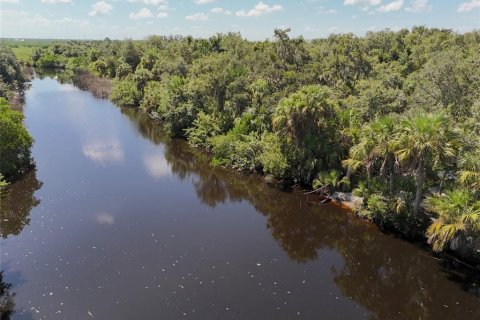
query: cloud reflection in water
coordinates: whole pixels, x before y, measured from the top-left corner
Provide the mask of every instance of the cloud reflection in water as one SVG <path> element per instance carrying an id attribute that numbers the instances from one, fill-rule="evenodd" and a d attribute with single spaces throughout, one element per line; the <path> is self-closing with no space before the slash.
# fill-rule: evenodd
<path id="1" fill-rule="evenodd" d="M 92 143 L 84 145 L 82 149 L 84 156 L 95 162 L 105 164 L 109 163 L 122 162 L 124 161 L 125 157 L 121 144 L 117 141 L 113 140 L 114 141 L 96 141 Z"/>
<path id="2" fill-rule="evenodd" d="M 171 170 L 162 152 L 157 154 L 144 155 L 142 160 L 145 168 L 147 172 L 152 178 L 157 179 L 171 175 Z"/>
<path id="3" fill-rule="evenodd" d="M 104 224 L 108 225 L 112 225 L 113 224 L 115 219 L 113 215 L 108 213 L 101 213 L 96 216 L 96 219 L 99 224 L 105 225 Z"/>

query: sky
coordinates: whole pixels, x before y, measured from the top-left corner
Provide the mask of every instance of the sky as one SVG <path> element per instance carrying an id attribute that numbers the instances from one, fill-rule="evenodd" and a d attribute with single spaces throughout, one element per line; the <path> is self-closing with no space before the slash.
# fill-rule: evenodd
<path id="1" fill-rule="evenodd" d="M 480 0 L 278 0 L 106 0 L 0 0 L 0 37 L 13 38 L 97 39 L 108 37 L 112 39 L 142 39 L 152 34 L 163 35 L 192 35 L 196 37 L 208 37 L 218 32 L 240 32 L 245 37 L 252 40 L 263 40 L 272 37 L 274 28 L 291 28 L 291 36 L 303 35 L 307 39 L 326 37 L 330 34 L 352 32 L 358 35 L 387 28 L 394 30 L 420 25 L 452 29 L 458 32 L 465 32 L 480 28 Z"/>

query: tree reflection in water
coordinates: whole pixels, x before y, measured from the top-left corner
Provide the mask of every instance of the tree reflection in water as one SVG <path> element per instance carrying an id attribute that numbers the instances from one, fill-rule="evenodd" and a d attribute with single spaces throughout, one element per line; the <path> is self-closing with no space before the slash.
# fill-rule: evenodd
<path id="1" fill-rule="evenodd" d="M 15 305 L 15 293 L 11 291 L 11 284 L 4 281 L 4 271 L 0 271 L 0 320 L 9 320 L 14 313 Z"/>
<path id="2" fill-rule="evenodd" d="M 160 126 L 147 116 L 133 109 L 121 108 L 120 111 L 131 120 L 130 123 L 134 127 L 136 132 L 140 133 L 143 137 L 156 145 L 163 143 L 167 143 L 168 137 L 165 133 Z"/>
<path id="3" fill-rule="evenodd" d="M 333 268 L 334 280 L 345 296 L 350 297 L 369 309 L 375 319 L 456 319 L 456 312 L 466 304 L 477 313 L 472 315 L 471 319 L 480 318 L 479 277 L 476 271 L 449 265 L 444 261 L 435 259 L 430 253 L 410 244 L 379 232 L 376 227 L 344 212 L 342 209 L 331 206 L 310 206 L 302 194 L 291 192 L 280 192 L 259 181 L 260 177 L 253 175 L 247 176 L 220 168 L 212 168 L 209 156 L 203 152 L 190 147 L 182 140 L 172 140 L 155 124 L 143 115 L 132 111 L 124 112 L 131 120 L 143 137 L 157 143 L 164 143 L 165 157 L 172 171 L 182 179 L 191 178 L 200 201 L 212 207 L 225 202 L 248 201 L 267 218 L 267 227 L 273 236 L 292 260 L 303 263 L 317 259 L 319 249 L 332 249 L 340 253 L 343 258 L 344 263 L 340 270 Z M 455 299 L 444 293 L 452 291 L 459 284 L 467 293 L 452 304 Z"/>
<path id="4" fill-rule="evenodd" d="M 18 235 L 22 231 L 24 227 L 30 223 L 30 217 L 29 217 L 31 210 L 39 204 L 40 200 L 34 196 L 35 192 L 41 188 L 42 184 L 36 177 L 36 170 L 34 169 L 29 172 L 20 180 L 10 185 L 1 191 L 0 212 L 0 233 L 1 237 L 6 238 L 10 235 Z"/>
<path id="5" fill-rule="evenodd" d="M 244 176 L 219 168 L 211 168 L 208 156 L 189 147 L 182 141 L 166 142 L 165 155 L 174 173 L 184 177 L 191 176 L 198 196 L 204 204 L 212 206 L 229 201 L 248 201 L 266 217 L 268 229 L 291 259 L 301 263 L 315 260 L 320 249 L 332 249 L 340 253 L 344 260 L 344 264 L 341 270 L 332 270 L 336 284 L 342 291 L 344 295 L 352 298 L 369 309 L 377 319 L 428 319 L 432 318 L 455 319 L 456 307 L 451 305 L 452 299 L 444 296 L 455 282 L 448 281 L 437 271 L 441 268 L 438 261 L 415 246 L 378 232 L 375 227 L 358 219 L 333 206 L 310 206 L 303 195 L 296 193 L 281 193 L 258 180 L 259 176 Z M 475 293 L 480 279 L 472 271 L 462 270 L 463 276 L 456 279 L 464 289 Z M 444 269 L 443 272 L 458 273 L 450 269 Z M 479 313 L 472 318 L 480 318 Z"/>

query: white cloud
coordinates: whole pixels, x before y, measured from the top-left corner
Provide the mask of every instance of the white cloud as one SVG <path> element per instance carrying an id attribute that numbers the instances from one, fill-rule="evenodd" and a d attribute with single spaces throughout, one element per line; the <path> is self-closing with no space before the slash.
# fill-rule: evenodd
<path id="1" fill-rule="evenodd" d="M 0 10 L 2 23 L 5 22 L 12 26 L 21 27 L 56 27 L 60 26 L 67 27 L 84 27 L 89 25 L 89 22 L 86 20 L 82 20 L 65 17 L 57 19 L 53 19 L 43 16 L 40 14 L 31 14 L 25 11 L 7 10 Z"/>
<path id="2" fill-rule="evenodd" d="M 163 4 L 163 5 L 158 6 L 158 8 L 157 8 L 159 11 L 156 16 L 158 17 L 156 18 L 167 18 L 168 16 L 168 14 L 169 8 L 167 4 Z"/>
<path id="3" fill-rule="evenodd" d="M 129 18 L 135 20 L 148 18 L 152 18 L 153 17 L 153 13 L 147 8 L 141 8 L 138 12 L 129 14 Z"/>
<path id="4" fill-rule="evenodd" d="M 413 0 L 410 7 L 406 7 L 405 10 L 411 12 L 423 12 L 428 11 L 430 10 L 432 6 L 428 4 L 428 0 Z"/>
<path id="5" fill-rule="evenodd" d="M 163 4 L 167 4 L 167 0 L 127 0 L 128 2 L 133 3 L 142 3 L 146 5 L 150 5 L 157 6 Z"/>
<path id="6" fill-rule="evenodd" d="M 381 5 L 377 10 L 377 11 L 382 12 L 388 12 L 397 11 L 401 9 L 402 8 L 404 4 L 404 0 L 397 0 L 395 1 L 394 1 L 384 5 Z"/>
<path id="7" fill-rule="evenodd" d="M 344 0 L 344 5 L 370 5 L 375 6 L 381 4 L 381 0 Z"/>
<path id="8" fill-rule="evenodd" d="M 216 2 L 216 0 L 194 0 L 194 3 L 198 5 L 206 4 Z"/>
<path id="9" fill-rule="evenodd" d="M 213 7 L 210 11 L 215 14 L 231 15 L 232 13 L 232 11 L 223 9 L 224 8 L 216 7 L 214 9 Z"/>
<path id="10" fill-rule="evenodd" d="M 73 19 L 71 18 L 65 17 L 61 19 L 52 20 L 54 24 L 66 26 L 66 25 L 71 26 L 77 26 L 77 27 L 81 26 L 81 27 L 89 25 L 89 22 L 86 20 Z"/>
<path id="11" fill-rule="evenodd" d="M 41 0 L 42 3 L 49 4 L 57 4 L 59 3 L 68 4 L 73 2 L 70 0 Z"/>
<path id="12" fill-rule="evenodd" d="M 14 4 L 19 3 L 19 0 L 0 0 L 0 3 L 10 3 Z"/>
<path id="13" fill-rule="evenodd" d="M 206 21 L 208 20 L 208 16 L 206 14 L 202 13 L 197 13 L 195 14 L 186 16 L 185 19 L 191 21 Z"/>
<path id="14" fill-rule="evenodd" d="M 252 9 L 247 12 L 243 10 L 237 11 L 235 14 L 240 17 L 256 17 L 275 12 L 282 11 L 283 7 L 280 5 L 274 5 L 270 6 L 260 1 L 259 3 L 255 5 L 253 9 Z"/>
<path id="15" fill-rule="evenodd" d="M 461 13 L 466 12 L 468 12 L 476 8 L 480 8 L 480 0 L 472 0 L 469 2 L 461 3 L 458 8 L 457 11 Z"/>
<path id="16" fill-rule="evenodd" d="M 114 7 L 110 4 L 104 1 L 99 1 L 92 5 L 92 11 L 88 14 L 91 16 L 104 15 L 110 13 L 110 12 L 113 8 Z"/>
<path id="17" fill-rule="evenodd" d="M 337 11 L 333 9 L 329 9 L 322 6 L 321 6 L 317 8 L 317 12 L 321 14 L 335 14 Z"/>

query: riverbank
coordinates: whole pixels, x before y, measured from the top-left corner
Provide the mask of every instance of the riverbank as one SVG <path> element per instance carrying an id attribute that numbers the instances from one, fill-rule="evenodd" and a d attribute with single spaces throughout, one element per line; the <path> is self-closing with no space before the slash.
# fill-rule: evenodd
<path id="1" fill-rule="evenodd" d="M 34 167 L 34 162 L 31 156 L 31 151 L 33 140 L 24 124 L 23 106 L 23 97 L 25 90 L 29 87 L 26 83 L 27 79 L 21 67 L 10 48 L 0 46 L 0 154 L 1 158 L 0 165 L 0 188 L 19 179 Z"/>
<path id="2" fill-rule="evenodd" d="M 351 192 L 343 192 L 335 191 L 327 197 L 333 200 L 335 204 L 347 209 L 357 216 L 359 219 L 368 220 L 372 223 L 378 225 L 383 232 L 396 234 L 404 240 L 418 244 L 423 248 L 429 247 L 428 240 L 424 235 L 426 228 L 411 233 L 402 232 L 391 225 L 386 224 L 380 220 L 370 219 L 360 212 L 365 209 L 365 203 L 364 198 L 355 195 Z M 97 77 L 90 73 L 85 71 L 74 71 L 74 84 L 83 90 L 91 91 L 98 98 L 107 98 L 111 92 L 112 86 L 111 80 Z M 462 253 L 449 250 L 442 254 L 436 253 L 433 255 L 452 261 L 456 260 L 460 263 L 475 269 L 480 270 L 480 261 L 479 257 L 472 256 L 472 254 L 465 255 L 465 249 Z M 266 183 L 279 189 L 285 191 L 292 188 L 295 183 L 290 180 L 277 179 L 271 175 L 259 173 L 259 179 L 263 179 Z M 135 109 L 146 114 L 150 119 L 160 126 L 164 126 L 163 119 L 155 111 L 150 112 L 138 107 Z M 313 205 L 321 204 L 325 196 L 317 196 L 313 194 L 309 197 L 318 199 L 311 201 Z M 312 191 L 311 187 L 307 189 L 303 186 L 300 188 L 293 188 L 295 192 L 307 192 Z M 211 150 L 200 148 L 211 156 Z M 435 253 L 429 249 L 431 254 Z M 424 219 L 431 219 L 426 216 Z M 234 171 L 234 168 L 229 169 Z M 243 173 L 248 175 L 248 172 Z"/>
<path id="3" fill-rule="evenodd" d="M 260 43 L 246 40 L 239 34 L 217 35 L 210 39 L 152 37 L 139 41 L 60 41 L 38 49 L 32 57 L 32 64 L 38 66 L 60 66 L 71 69 L 82 68 L 104 78 L 113 79 L 110 99 L 121 107 L 139 108 L 147 112 L 154 111 L 171 136 L 186 138 L 191 145 L 208 150 L 212 155 L 214 164 L 245 172 L 257 172 L 314 189 L 323 188 L 331 194 L 338 191 L 351 191 L 365 199 L 358 215 L 383 227 L 393 229 L 409 238 L 427 239 L 435 251 L 455 250 L 480 259 L 480 227 L 478 209 L 480 205 L 480 168 L 477 160 L 480 156 L 480 141 L 475 133 L 480 132 L 477 60 L 478 32 L 460 34 L 449 30 L 415 27 L 410 30 L 374 32 L 359 38 L 344 34 L 311 41 L 289 37 L 289 30 L 275 29 L 271 40 Z M 429 193 L 429 189 L 436 186 L 443 192 Z"/>
<path id="4" fill-rule="evenodd" d="M 282 192 L 270 186 L 257 174 L 247 174 L 211 165 L 211 156 L 200 149 L 190 147 L 184 139 L 172 139 L 164 129 L 139 110 L 119 108 L 107 100 L 96 98 L 66 82 L 59 81 L 49 77 L 34 79 L 26 97 L 25 114 L 26 125 L 36 140 L 32 154 L 37 162 L 37 170 L 11 186 L 9 204 L 1 202 L 2 257 L 3 282 L 12 284 L 10 293 L 14 294 L 16 317 L 27 317 L 33 308 L 46 318 L 58 319 L 59 309 L 63 318 L 74 319 L 88 315 L 88 311 L 96 318 L 151 318 L 160 315 L 169 319 L 186 318 L 221 320 L 232 317 L 240 319 L 275 319 L 279 317 L 314 319 L 321 313 L 347 319 L 399 319 L 467 318 L 480 312 L 477 293 L 480 281 L 476 273 L 457 263 L 431 256 L 428 251 L 388 233 L 334 205 L 312 205 L 302 191 Z"/>

